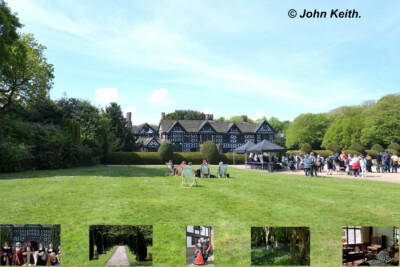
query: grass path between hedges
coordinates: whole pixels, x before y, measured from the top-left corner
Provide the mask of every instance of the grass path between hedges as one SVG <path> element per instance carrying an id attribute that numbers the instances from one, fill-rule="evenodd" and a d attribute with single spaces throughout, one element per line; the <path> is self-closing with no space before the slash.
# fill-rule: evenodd
<path id="1" fill-rule="evenodd" d="M 153 225 L 153 266 L 185 266 L 186 238 L 185 233 L 186 225 L 210 225 L 215 227 L 215 266 L 249 266 L 251 261 L 250 234 L 250 226 L 309 226 L 311 230 L 311 266 L 341 266 L 341 227 L 347 225 L 380 226 L 400 226 L 399 194 L 400 185 L 382 182 L 340 179 L 336 178 L 313 178 L 297 175 L 252 172 L 230 168 L 231 179 L 200 179 L 197 188 L 180 188 L 180 177 L 164 177 L 165 167 L 139 166 L 98 166 L 94 167 L 47 171 L 37 171 L 0 175 L 0 223 L 13 224 L 61 224 L 63 259 L 63 266 L 89 266 L 88 253 L 88 241 L 89 225 L 109 224 L 134 225 Z M 215 166 L 210 170 L 215 173 Z"/>

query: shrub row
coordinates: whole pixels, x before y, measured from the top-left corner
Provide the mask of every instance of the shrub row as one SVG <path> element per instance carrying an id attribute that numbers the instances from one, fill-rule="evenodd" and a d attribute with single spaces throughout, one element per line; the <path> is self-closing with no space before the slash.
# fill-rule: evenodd
<path id="1" fill-rule="evenodd" d="M 118 165 L 138 165 L 142 164 L 149 165 L 155 165 L 164 164 L 157 152 L 113 152 L 107 154 L 105 158 L 105 164 Z M 203 158 L 200 152 L 175 152 L 172 159 L 175 164 L 179 164 L 183 161 L 190 162 L 193 164 L 202 164 Z M 229 164 L 233 164 L 233 153 L 228 153 L 224 154 L 219 154 L 219 161 Z M 244 158 L 245 158 L 243 154 L 235 154 L 235 164 L 244 164 Z"/>
<path id="2" fill-rule="evenodd" d="M 313 153 L 314 151 L 314 156 L 320 155 L 321 156 L 325 158 L 329 157 L 331 153 L 334 154 L 335 154 L 335 153 L 329 150 L 314 150 Z"/>

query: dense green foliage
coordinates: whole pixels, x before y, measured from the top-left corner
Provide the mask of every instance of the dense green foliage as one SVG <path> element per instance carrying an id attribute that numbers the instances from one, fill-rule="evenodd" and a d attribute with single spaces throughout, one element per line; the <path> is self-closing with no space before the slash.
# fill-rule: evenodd
<path id="1" fill-rule="evenodd" d="M 65 133 L 69 134 L 71 137 L 74 144 L 79 145 L 81 144 L 81 140 L 80 123 L 67 118 L 62 118 L 61 123 L 61 127 Z"/>
<path id="2" fill-rule="evenodd" d="M 9 228 L 7 227 L 0 227 L 0 242 L 3 246 L 6 241 L 10 247 L 11 245 L 12 247 L 11 233 Z"/>
<path id="3" fill-rule="evenodd" d="M 335 153 L 339 153 L 341 150 L 339 146 L 335 143 L 333 143 L 333 142 L 329 144 L 326 148 L 326 149 L 331 151 Z"/>
<path id="4" fill-rule="evenodd" d="M 300 150 L 308 154 L 312 151 L 312 146 L 308 143 L 304 143 L 301 148 Z"/>
<path id="5" fill-rule="evenodd" d="M 315 156 L 319 155 L 325 158 L 326 159 L 329 155 L 330 157 L 331 152 L 332 154 L 336 154 L 332 151 L 328 150 L 313 150 Z"/>
<path id="6" fill-rule="evenodd" d="M 399 151 L 392 149 L 386 149 L 385 151 L 392 155 L 395 153 L 398 155 L 399 155 Z"/>
<path id="7" fill-rule="evenodd" d="M 99 254 L 103 254 L 103 236 L 101 232 L 99 230 L 96 234 L 96 245 L 97 253 Z"/>
<path id="8" fill-rule="evenodd" d="M 167 114 L 166 115 L 166 119 L 169 120 L 204 120 L 205 118 L 205 114 L 199 111 L 187 110 L 175 110 L 175 112 Z"/>
<path id="9" fill-rule="evenodd" d="M 356 155 L 363 155 L 365 154 L 358 152 L 360 151 L 352 150 L 344 150 L 344 152 L 346 155 L 350 155 L 349 154 L 353 156 Z"/>
<path id="10" fill-rule="evenodd" d="M 326 114 L 313 114 L 309 113 L 299 115 L 288 127 L 286 134 L 286 147 L 292 149 L 296 149 L 300 148 L 302 144 L 307 143 L 311 144 L 313 149 L 319 149 L 322 143 L 324 135 L 328 126 L 328 120 Z"/>
<path id="11" fill-rule="evenodd" d="M 57 249 L 58 249 L 58 246 L 60 246 L 61 230 L 61 225 L 57 224 L 58 225 L 53 225 L 53 227 L 51 229 L 49 237 L 49 243 L 52 243 L 54 248 Z"/>
<path id="12" fill-rule="evenodd" d="M 200 152 L 203 158 L 207 160 L 208 163 L 213 164 L 217 164 L 219 160 L 219 154 L 218 149 L 215 143 L 210 140 L 202 144 L 200 151 Z"/>
<path id="13" fill-rule="evenodd" d="M 162 142 L 158 150 L 158 155 L 161 160 L 161 161 L 166 162 L 173 159 L 174 154 L 173 147 L 171 143 L 166 141 L 167 142 Z"/>
<path id="14" fill-rule="evenodd" d="M 397 143 L 392 143 L 386 148 L 388 149 L 392 149 L 398 151 L 400 151 L 400 145 Z"/>
<path id="15" fill-rule="evenodd" d="M 378 151 L 374 150 L 370 149 L 372 150 L 365 150 L 365 153 L 369 155 L 373 158 L 375 158 L 376 154 L 377 156 Z"/>
<path id="16" fill-rule="evenodd" d="M 0 27 L 1 31 L 0 46 L 0 72 L 4 71 L 3 70 L 4 62 L 10 59 L 12 55 L 12 49 L 15 42 L 17 42 L 19 35 L 18 37 L 17 29 L 23 25 L 19 21 L 18 17 L 14 14 L 12 12 L 5 1 L 1 0 L 0 3 Z"/>
<path id="17" fill-rule="evenodd" d="M 139 261 L 143 261 L 146 259 L 147 255 L 147 247 L 146 240 L 144 236 L 144 235 L 140 229 L 137 229 L 136 238 L 136 260 Z"/>
<path id="18" fill-rule="evenodd" d="M 365 149 L 360 143 L 356 142 L 352 144 L 349 148 L 349 150 L 354 150 L 359 152 L 360 153 L 365 154 Z"/>
<path id="19" fill-rule="evenodd" d="M 103 249 L 105 252 L 108 251 L 108 245 L 107 240 L 108 242 L 107 238 L 108 240 L 107 235 L 107 233 L 103 233 Z"/>
<path id="20" fill-rule="evenodd" d="M 52 88 L 54 76 L 53 74 L 54 70 L 53 65 L 48 63 L 44 55 L 44 51 L 47 47 L 37 43 L 32 34 L 21 34 L 18 39 L 13 45 L 11 54 L 9 59 L 2 63 L 0 75 L 0 113 L 9 113 L 15 109 L 30 102 L 34 102 L 47 97 L 50 89 Z"/>
<path id="21" fill-rule="evenodd" d="M 371 148 L 371 150 L 374 150 L 378 152 L 383 152 L 384 150 L 384 149 L 381 145 L 377 144 L 374 144 Z"/>

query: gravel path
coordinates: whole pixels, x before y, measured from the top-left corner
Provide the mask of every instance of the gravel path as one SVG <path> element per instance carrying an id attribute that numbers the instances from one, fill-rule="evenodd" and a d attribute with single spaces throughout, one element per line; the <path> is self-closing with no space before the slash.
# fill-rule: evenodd
<path id="1" fill-rule="evenodd" d="M 118 246 L 118 247 L 114 253 L 108 260 L 106 263 L 106 266 L 130 266 L 129 258 L 128 257 L 126 251 L 125 246 Z"/>

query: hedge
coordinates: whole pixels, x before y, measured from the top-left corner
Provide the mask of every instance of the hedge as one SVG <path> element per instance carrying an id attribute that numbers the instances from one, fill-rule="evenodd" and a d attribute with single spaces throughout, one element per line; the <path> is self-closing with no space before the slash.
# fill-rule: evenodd
<path id="1" fill-rule="evenodd" d="M 158 165 L 166 163 L 160 159 L 158 152 L 113 152 L 107 154 L 105 158 L 105 164 L 118 165 Z M 195 165 L 202 164 L 203 158 L 200 152 L 175 152 L 172 160 L 175 164 L 179 164 L 183 161 L 190 162 Z M 233 157 L 232 153 L 227 153 L 225 154 L 220 154 L 220 161 L 229 164 L 233 164 Z M 235 164 L 244 164 L 244 154 L 235 154 Z"/>
<path id="2" fill-rule="evenodd" d="M 313 153 L 314 151 L 314 156 L 320 155 L 321 156 L 325 158 L 329 157 L 331 153 L 334 154 L 335 154 L 335 153 L 329 150 L 314 150 Z"/>
<path id="3" fill-rule="evenodd" d="M 400 151 L 400 145 L 396 143 L 394 143 L 390 144 L 387 148 L 387 149 L 391 149 L 396 151 Z"/>
<path id="4" fill-rule="evenodd" d="M 355 150 L 344 150 L 345 155 L 351 154 L 353 157 L 355 153 L 358 157 L 358 155 L 363 155 L 363 153 L 361 153 Z"/>
<path id="5" fill-rule="evenodd" d="M 375 158 L 376 154 L 377 156 L 378 151 L 374 150 L 370 149 L 372 150 L 365 150 L 365 152 L 371 156 L 373 158 Z"/>
<path id="6" fill-rule="evenodd" d="M 374 150 L 378 152 L 383 152 L 384 150 L 384 149 L 381 145 L 377 144 L 374 144 L 371 148 L 371 150 Z"/>
<path id="7" fill-rule="evenodd" d="M 391 149 L 386 149 L 385 152 L 386 150 L 389 154 L 393 155 L 393 153 L 397 153 L 395 154 L 399 155 L 399 153 L 397 150 Z"/>
<path id="8" fill-rule="evenodd" d="M 289 150 L 285 153 L 290 154 L 294 153 L 296 155 L 301 154 L 299 153 L 304 154 L 304 152 L 300 150 Z"/>

